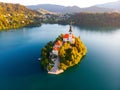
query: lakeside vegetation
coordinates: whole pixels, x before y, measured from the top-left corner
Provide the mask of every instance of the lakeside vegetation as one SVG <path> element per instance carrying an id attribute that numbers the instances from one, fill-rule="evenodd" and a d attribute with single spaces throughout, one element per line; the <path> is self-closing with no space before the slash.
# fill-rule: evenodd
<path id="1" fill-rule="evenodd" d="M 70 19 L 74 21 L 74 24 L 79 26 L 82 25 L 80 26 L 85 26 L 100 27 L 120 27 L 120 13 L 114 13 L 116 12 L 112 13 L 79 13 L 72 15 Z"/>
<path id="2" fill-rule="evenodd" d="M 115 12 L 111 13 L 106 13 L 108 12 L 104 13 L 78 13 L 69 15 L 69 18 L 65 19 L 62 19 L 57 22 L 60 24 L 68 24 L 70 20 L 71 22 L 71 19 L 74 23 L 72 24 L 79 26 L 95 27 L 120 27 L 120 13 Z"/>
<path id="3" fill-rule="evenodd" d="M 50 57 L 50 52 L 52 51 L 53 47 L 53 41 L 52 43 L 51 41 L 47 43 L 43 49 L 42 47 L 41 54 L 41 64 L 43 67 L 43 68 L 47 70 L 47 66 L 49 65 L 50 62 L 51 64 L 54 63 L 50 60 L 49 55 Z M 53 66 L 49 66 L 50 70 L 52 67 Z"/>
<path id="4" fill-rule="evenodd" d="M 50 52 L 52 52 L 53 48 L 53 46 L 57 40 L 63 41 L 62 40 L 63 34 L 62 34 L 58 36 L 54 42 L 51 41 L 47 43 L 44 47 L 43 49 L 42 47 L 41 53 L 40 57 L 41 55 L 41 64 L 45 70 L 49 69 L 49 70 L 54 66 L 51 64 L 55 64 L 53 63 L 55 62 L 51 61 L 50 56 Z M 58 56 L 54 55 L 54 59 L 55 58 Z M 47 67 L 48 67 L 48 68 L 47 69 Z"/>
<path id="5" fill-rule="evenodd" d="M 0 30 L 10 29 L 23 27 L 26 26 L 36 26 L 41 25 L 41 22 L 39 17 L 40 13 L 37 12 L 29 9 L 24 6 L 18 4 L 4 3 L 0 2 Z"/>
<path id="6" fill-rule="evenodd" d="M 59 68 L 65 70 L 70 67 L 75 65 L 79 63 L 84 55 L 86 54 L 87 50 L 85 46 L 82 42 L 79 37 L 77 38 L 76 36 L 75 40 L 75 44 L 70 44 L 70 42 L 65 42 L 63 46 L 61 47 L 59 52 L 60 60 Z"/>

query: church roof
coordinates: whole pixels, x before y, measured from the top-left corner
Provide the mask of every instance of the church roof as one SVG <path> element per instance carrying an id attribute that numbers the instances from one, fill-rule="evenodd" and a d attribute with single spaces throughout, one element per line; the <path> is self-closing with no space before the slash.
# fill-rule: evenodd
<path id="1" fill-rule="evenodd" d="M 66 34 L 62 37 L 65 38 L 69 38 L 69 34 Z"/>
<path id="2" fill-rule="evenodd" d="M 62 41 L 58 40 L 55 44 L 56 45 L 62 45 Z"/>
<path id="3" fill-rule="evenodd" d="M 55 51 L 59 51 L 59 48 L 58 47 L 54 47 L 53 50 Z"/>
<path id="4" fill-rule="evenodd" d="M 69 38 L 69 34 L 66 34 L 62 37 L 65 38 Z M 76 38 L 75 37 L 72 33 L 72 38 Z"/>

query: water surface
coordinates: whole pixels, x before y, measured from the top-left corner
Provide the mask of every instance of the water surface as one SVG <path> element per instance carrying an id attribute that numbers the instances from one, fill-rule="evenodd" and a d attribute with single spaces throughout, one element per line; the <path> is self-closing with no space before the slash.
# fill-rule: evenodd
<path id="1" fill-rule="evenodd" d="M 82 28 L 74 26 L 73 27 L 73 31 L 76 36 L 80 36 L 82 40 L 86 46 L 88 50 L 87 54 L 82 60 L 79 64 L 69 69 L 62 74 L 58 75 L 50 75 L 45 72 L 41 67 L 40 62 L 39 63 L 38 59 L 40 56 L 40 52 L 41 50 L 48 41 L 53 41 L 59 34 L 63 33 L 67 33 L 69 29 L 68 25 L 64 26 L 56 24 L 44 24 L 40 27 L 30 28 L 24 28 L 16 30 L 12 30 L 0 32 L 0 90 L 39 90 L 43 89 L 46 90 L 50 89 L 54 90 L 59 89 L 65 90 L 69 89 L 84 90 L 120 90 L 120 36 L 120 29 L 115 29 L 109 30 L 104 28 L 100 29 L 94 28 Z"/>

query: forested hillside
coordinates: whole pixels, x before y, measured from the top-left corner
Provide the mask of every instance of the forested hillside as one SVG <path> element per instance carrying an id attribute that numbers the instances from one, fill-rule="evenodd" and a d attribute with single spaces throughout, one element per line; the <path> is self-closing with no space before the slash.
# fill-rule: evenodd
<path id="1" fill-rule="evenodd" d="M 32 26 L 40 24 L 40 20 L 39 13 L 35 11 L 29 9 L 24 6 L 18 4 L 4 3 L 0 2 L 0 30 L 15 28 L 23 27 L 25 26 L 29 26 L 33 25 Z"/>
<path id="2" fill-rule="evenodd" d="M 104 26 L 102 27 L 109 27 L 107 26 L 116 27 L 120 27 L 120 13 L 78 13 L 72 16 L 71 17 L 72 20 L 73 18 L 74 24 L 84 26 L 95 26 L 96 28 L 96 26 L 100 27 Z"/>
<path id="3" fill-rule="evenodd" d="M 70 24 L 68 23 L 72 20 L 74 25 L 83 26 L 98 27 L 120 27 L 120 13 L 115 12 L 113 13 L 78 13 L 71 15 L 69 15 L 69 18 L 59 19 L 58 23 L 61 24 Z"/>

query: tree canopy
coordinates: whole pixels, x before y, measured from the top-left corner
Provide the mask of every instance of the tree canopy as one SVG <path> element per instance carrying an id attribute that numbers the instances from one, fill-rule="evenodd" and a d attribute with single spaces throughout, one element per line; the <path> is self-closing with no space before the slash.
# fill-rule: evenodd
<path id="1" fill-rule="evenodd" d="M 60 59 L 60 63 L 59 68 L 65 70 L 69 67 L 79 63 L 83 55 L 84 56 L 86 54 L 87 50 L 85 46 L 80 39 L 81 38 L 75 38 L 75 44 L 70 44 L 70 42 L 65 42 L 63 46 L 60 48 L 59 53 Z"/>
<path id="2" fill-rule="evenodd" d="M 7 29 L 18 28 L 26 26 L 33 26 L 40 25 L 41 23 L 39 16 L 39 13 L 35 11 L 29 9 L 24 6 L 17 4 L 5 3 L 1 3 L 0 1 L 0 30 L 2 30 Z"/>

